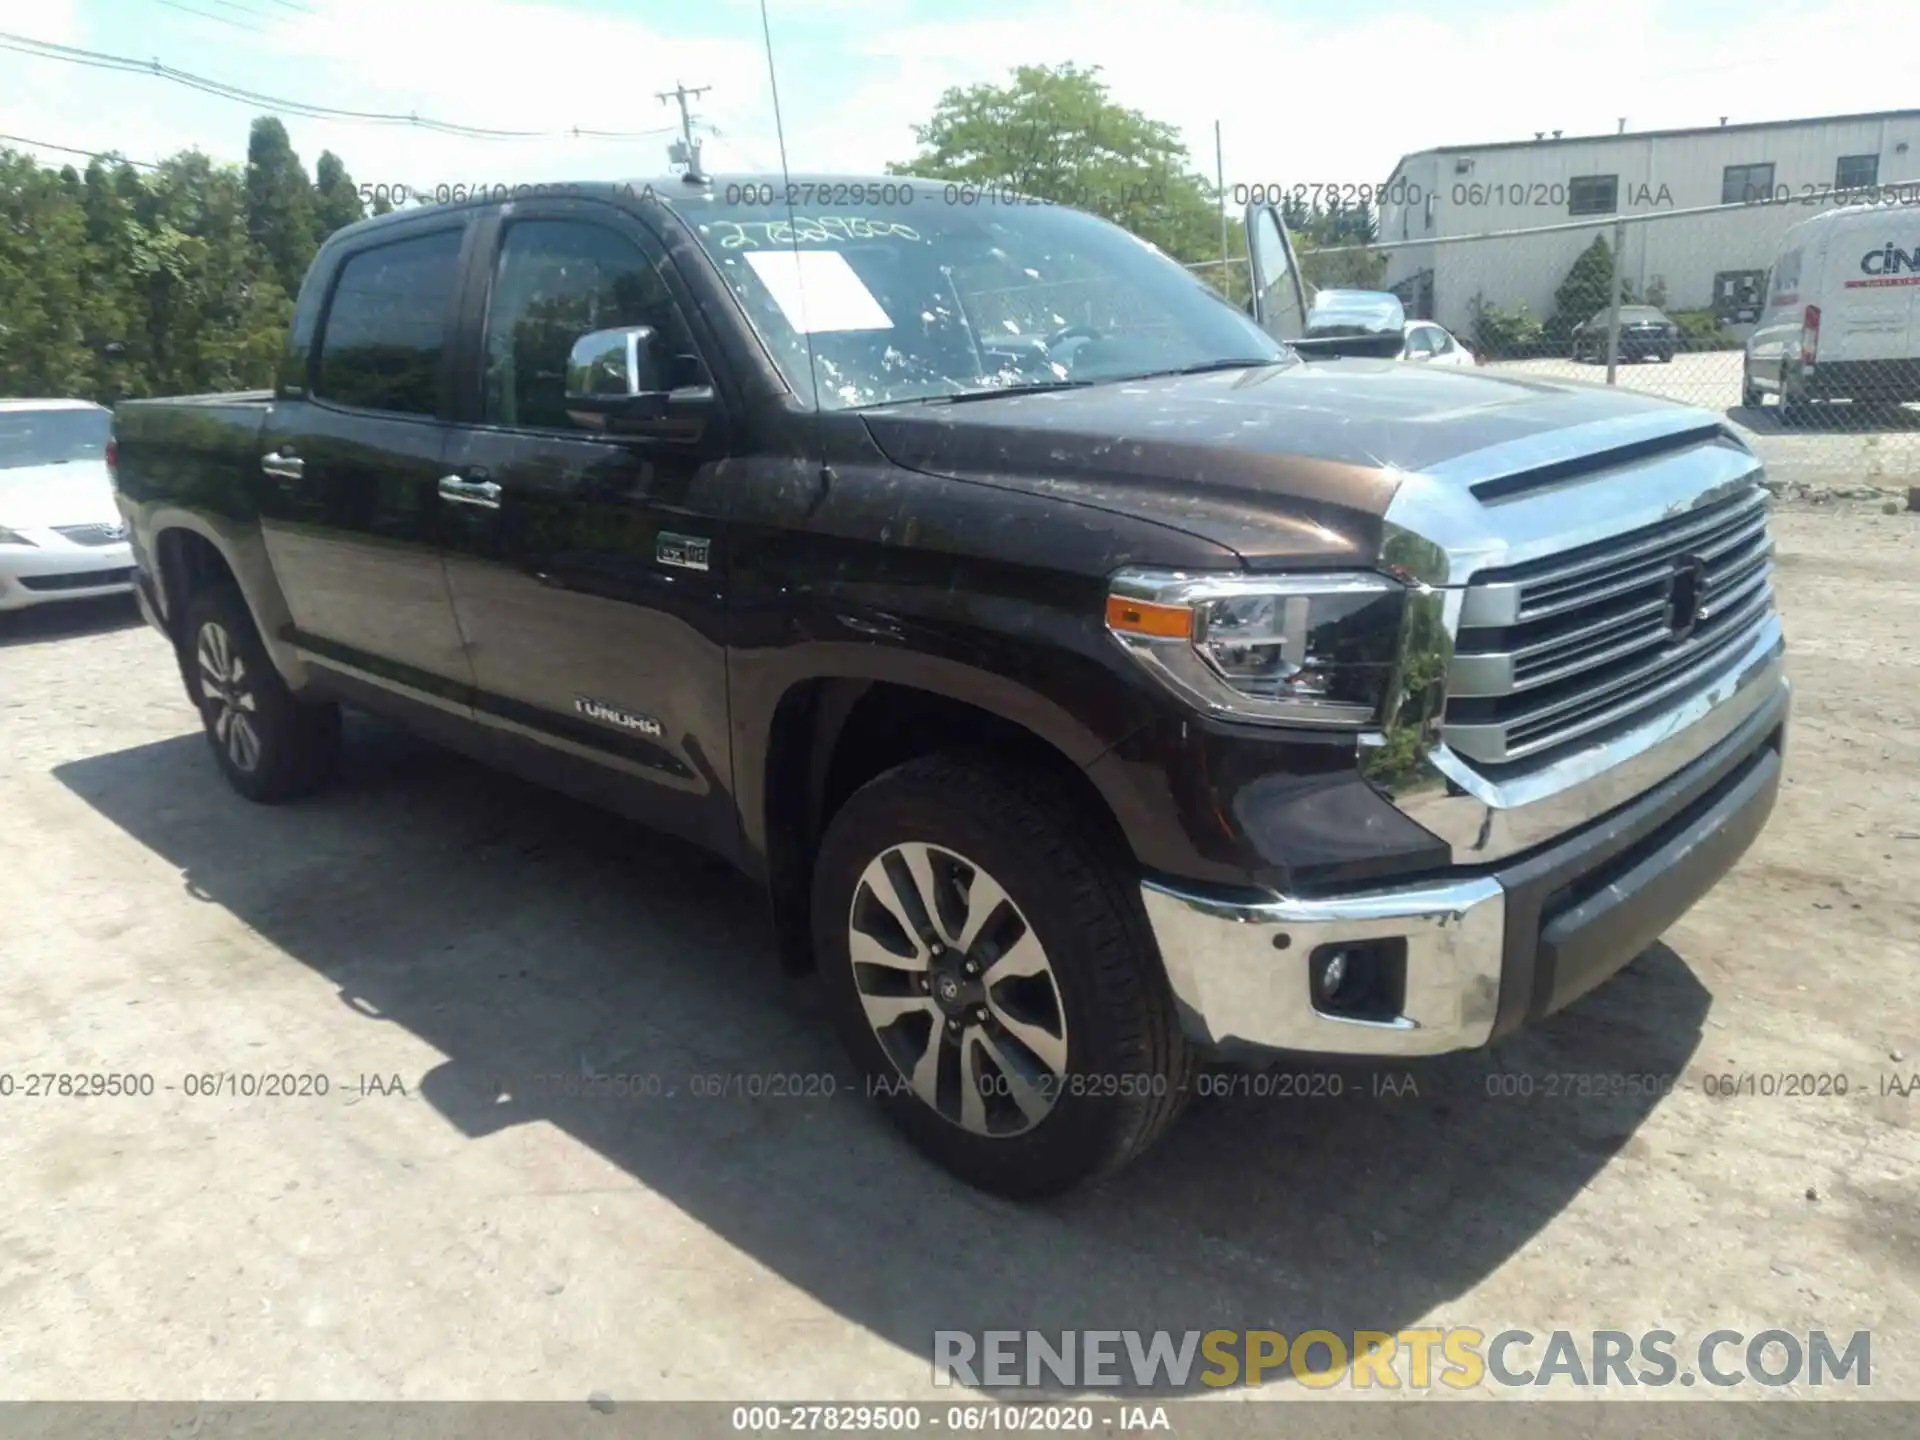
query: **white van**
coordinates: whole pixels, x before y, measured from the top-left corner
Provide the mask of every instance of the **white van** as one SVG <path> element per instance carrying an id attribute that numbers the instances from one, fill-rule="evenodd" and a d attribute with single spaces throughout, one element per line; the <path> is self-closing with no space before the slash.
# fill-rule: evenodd
<path id="1" fill-rule="evenodd" d="M 1746 345 L 1741 404 L 1754 408 L 1769 394 L 1779 397 L 1782 421 L 1799 418 L 1810 401 L 1844 399 L 1880 405 L 1920 400 L 1920 204 L 1857 205 L 1825 212 L 1787 230 L 1769 276 L 1764 310 Z"/>

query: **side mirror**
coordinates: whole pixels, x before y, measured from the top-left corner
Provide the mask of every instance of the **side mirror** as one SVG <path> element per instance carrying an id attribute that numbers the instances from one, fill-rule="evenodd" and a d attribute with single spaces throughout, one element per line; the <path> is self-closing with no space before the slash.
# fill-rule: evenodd
<path id="1" fill-rule="evenodd" d="M 632 326 L 589 332 L 572 343 L 566 371 L 566 403 L 569 417 L 584 427 L 619 434 L 655 435 L 676 438 L 698 438 L 714 400 L 714 390 L 697 356 L 662 356 L 657 332 L 650 326 Z"/>
<path id="2" fill-rule="evenodd" d="M 1294 251 L 1276 208 L 1269 204 L 1248 205 L 1244 221 L 1249 253 L 1251 284 L 1251 312 L 1256 322 L 1273 338 L 1290 343 L 1302 337 L 1306 328 L 1306 300 Z"/>

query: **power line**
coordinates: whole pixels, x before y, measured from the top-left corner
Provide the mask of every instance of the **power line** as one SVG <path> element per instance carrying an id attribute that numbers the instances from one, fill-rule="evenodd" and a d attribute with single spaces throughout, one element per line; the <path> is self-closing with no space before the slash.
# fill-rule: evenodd
<path id="1" fill-rule="evenodd" d="M 92 159 L 118 158 L 133 167 L 157 171 L 163 167 L 155 163 L 128 159 L 117 152 L 92 151 L 14 135 L 0 134 L 0 140 L 42 149 L 77 155 Z"/>
<path id="2" fill-rule="evenodd" d="M 210 12 L 193 8 L 176 0 L 156 0 L 156 3 L 185 14 L 255 33 L 266 33 L 263 27 Z M 243 10 L 242 13 L 256 13 Z"/>
<path id="3" fill-rule="evenodd" d="M 92 68 L 148 75 L 222 98 L 274 112 L 311 118 L 406 126 L 467 138 L 485 140 L 519 140 L 565 138 L 607 140 L 639 139 L 671 132 L 678 127 L 669 126 L 633 131 L 607 131 L 575 127 L 549 131 L 511 130 L 465 125 L 412 114 L 352 110 L 271 96 L 167 66 L 156 59 L 147 61 L 0 32 L 0 49 Z"/>

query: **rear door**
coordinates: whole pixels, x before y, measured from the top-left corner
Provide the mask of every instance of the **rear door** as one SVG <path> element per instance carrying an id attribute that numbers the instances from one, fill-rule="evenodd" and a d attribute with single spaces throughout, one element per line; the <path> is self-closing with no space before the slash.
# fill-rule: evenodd
<path id="1" fill-rule="evenodd" d="M 728 556 L 721 524 L 728 397 L 722 384 L 699 435 L 613 436 L 568 413 L 565 368 L 574 341 L 592 331 L 642 325 L 654 328 L 682 386 L 713 382 L 711 346 L 688 320 L 693 310 L 654 237 L 631 214 L 595 201 L 504 206 L 490 232 L 468 304 L 476 334 L 474 374 L 464 380 L 446 470 L 465 491 L 442 499 L 453 606 L 472 653 L 476 715 L 549 783 L 594 795 L 658 827 L 725 851 L 738 845 L 731 795 L 724 605 Z"/>
<path id="2" fill-rule="evenodd" d="M 1878 207 L 1874 210 L 1844 217 L 1829 238 L 1823 275 L 1827 299 L 1821 320 L 1819 362 L 1902 361 L 1920 354 L 1915 342 L 1916 311 L 1920 309 L 1920 211 L 1897 207 Z"/>
<path id="3" fill-rule="evenodd" d="M 1749 378 L 1769 389 L 1779 390 L 1789 354 L 1797 355 L 1802 332 L 1805 297 L 1801 285 L 1810 234 L 1802 230 L 1777 257 L 1769 273 L 1765 307 L 1749 342 Z"/>
<path id="4" fill-rule="evenodd" d="M 440 505 L 436 494 L 447 436 L 444 415 L 467 223 L 457 216 L 375 230 L 355 245 L 335 267 L 301 385 L 285 386 L 268 416 L 258 489 L 264 539 L 287 601 L 296 649 L 316 663 L 405 696 L 464 713 L 473 683 L 439 551 Z"/>

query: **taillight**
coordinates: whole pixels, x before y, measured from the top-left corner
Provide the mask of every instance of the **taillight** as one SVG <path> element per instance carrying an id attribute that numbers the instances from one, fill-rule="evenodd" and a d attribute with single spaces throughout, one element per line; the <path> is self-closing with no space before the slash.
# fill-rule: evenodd
<path id="1" fill-rule="evenodd" d="M 117 440 L 109 438 L 105 447 L 105 461 L 110 480 L 117 482 L 117 461 L 118 453 Z"/>
<path id="2" fill-rule="evenodd" d="M 1801 362 L 1803 366 L 1811 366 L 1816 362 L 1821 314 L 1819 306 L 1810 304 L 1805 307 L 1801 340 Z"/>

